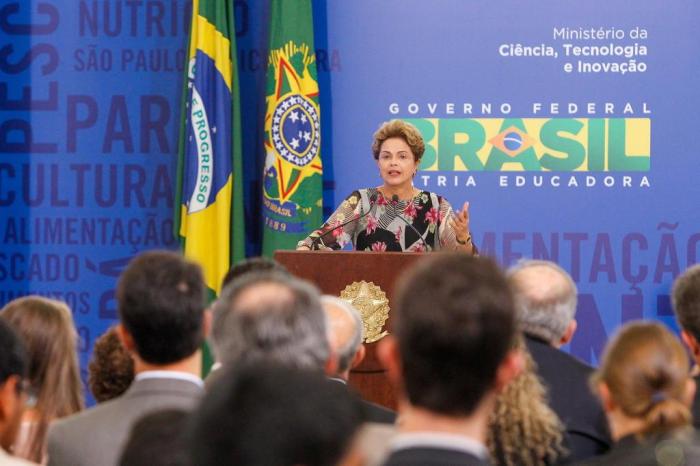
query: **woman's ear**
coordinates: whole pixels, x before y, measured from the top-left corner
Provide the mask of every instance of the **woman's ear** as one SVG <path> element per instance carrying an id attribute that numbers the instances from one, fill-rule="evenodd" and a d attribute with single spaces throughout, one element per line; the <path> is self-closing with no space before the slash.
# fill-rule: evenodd
<path id="1" fill-rule="evenodd" d="M 685 391 L 684 396 L 685 396 L 684 401 L 687 407 L 691 407 L 694 400 L 697 387 L 695 379 L 689 377 L 686 383 Z"/>
<path id="2" fill-rule="evenodd" d="M 605 412 L 610 412 L 616 409 L 616 404 L 610 392 L 609 388 L 605 382 L 599 382 L 596 387 L 598 395 L 601 401 L 602 406 Z"/>

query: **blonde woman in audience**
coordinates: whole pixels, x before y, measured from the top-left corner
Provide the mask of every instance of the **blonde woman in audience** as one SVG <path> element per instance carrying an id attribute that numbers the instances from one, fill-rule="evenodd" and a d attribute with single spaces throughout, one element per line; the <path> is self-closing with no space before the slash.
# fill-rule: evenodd
<path id="1" fill-rule="evenodd" d="M 73 322 L 70 309 L 62 302 L 35 296 L 17 299 L 7 304 L 0 312 L 0 317 L 10 324 L 23 340 L 29 354 L 29 369 L 28 373 L 29 393 L 33 400 L 33 406 L 25 411 L 20 432 L 13 447 L 13 454 L 37 462 L 46 462 L 46 436 L 49 424 L 54 420 L 80 411 L 84 406 L 76 349 L 77 334 Z"/>
<path id="2" fill-rule="evenodd" d="M 563 446 L 564 427 L 558 417 L 547 404 L 546 390 L 536 375 L 536 366 L 522 339 L 518 337 L 516 345 L 523 355 L 524 365 L 523 370 L 497 398 L 496 405 L 489 420 L 489 429 L 487 442 L 492 464 L 499 466 L 546 466 L 556 464 L 562 459 L 566 451 Z"/>
<path id="3" fill-rule="evenodd" d="M 695 383 L 689 375 L 689 362 L 685 350 L 673 334 L 659 323 L 638 322 L 626 325 L 606 348 L 600 368 L 594 375 L 592 382 L 601 399 L 609 422 L 614 444 L 610 451 L 604 455 L 590 459 L 580 464 L 591 465 L 624 465 L 628 466 L 649 465 L 700 465 L 700 448 L 697 437 L 692 428 L 689 407 L 695 391 Z"/>

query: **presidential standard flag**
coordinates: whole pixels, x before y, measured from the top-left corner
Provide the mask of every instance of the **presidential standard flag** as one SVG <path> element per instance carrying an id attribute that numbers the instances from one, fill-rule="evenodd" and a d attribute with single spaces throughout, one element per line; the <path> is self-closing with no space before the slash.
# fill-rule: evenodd
<path id="1" fill-rule="evenodd" d="M 322 166 L 320 154 L 320 128 L 319 93 L 314 49 L 312 13 L 310 0 L 299 0 L 293 1 L 271 0 L 270 33 L 267 75 L 267 90 L 264 146 L 266 151 L 266 157 L 263 178 L 263 254 L 269 256 L 277 249 L 294 249 L 297 242 L 322 223 Z"/>
<path id="2" fill-rule="evenodd" d="M 206 284 L 211 291 L 218 295 L 222 280 L 231 264 L 244 256 L 244 235 L 242 203 L 239 86 L 237 74 L 233 2 L 229 0 L 194 0 L 189 47 L 189 58 L 185 89 L 183 93 L 182 120 L 180 135 L 178 173 L 178 198 L 175 215 L 175 232 L 179 237 L 185 256 L 198 262 L 203 267 Z"/>

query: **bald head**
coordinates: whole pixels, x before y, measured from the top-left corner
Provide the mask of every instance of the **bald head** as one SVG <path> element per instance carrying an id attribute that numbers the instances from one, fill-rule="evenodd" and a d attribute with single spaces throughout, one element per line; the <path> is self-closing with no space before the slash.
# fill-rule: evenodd
<path id="1" fill-rule="evenodd" d="M 249 361 L 268 360 L 282 365 L 323 371 L 331 355 L 327 338 L 325 318 L 317 289 L 310 284 L 287 274 L 272 272 L 249 273 L 227 286 L 213 306 L 214 322 L 212 334 L 212 340 L 217 360 L 225 365 Z"/>
<path id="2" fill-rule="evenodd" d="M 261 312 L 270 305 L 281 306 L 287 305 L 288 307 L 293 302 L 294 296 L 289 287 L 282 283 L 266 281 L 254 282 L 248 287 L 242 289 L 231 305 L 239 310 L 239 312 Z"/>
<path id="3" fill-rule="evenodd" d="M 333 353 L 337 355 L 338 359 L 338 369 L 339 375 L 342 375 L 351 369 L 359 350 L 363 350 L 362 343 L 362 336 L 363 330 L 362 321 L 359 312 L 348 302 L 334 296 L 324 295 L 321 299 L 326 318 L 329 342 Z"/>
<path id="4" fill-rule="evenodd" d="M 565 338 L 568 330 L 569 332 L 574 318 L 577 302 L 577 292 L 576 285 L 566 271 L 553 262 L 537 260 L 527 260 L 520 262 L 509 270 L 509 279 L 514 292 L 518 311 L 518 319 L 523 331 L 543 339 L 556 346 Z"/>

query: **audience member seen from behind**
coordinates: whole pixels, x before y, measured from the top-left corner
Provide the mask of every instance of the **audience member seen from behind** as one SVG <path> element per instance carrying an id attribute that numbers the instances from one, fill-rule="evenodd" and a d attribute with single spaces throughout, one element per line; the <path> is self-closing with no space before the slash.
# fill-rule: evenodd
<path id="1" fill-rule="evenodd" d="M 197 463 L 189 463 L 189 452 L 185 432 L 189 415 L 186 411 L 175 409 L 168 409 L 147 414 L 136 422 L 131 430 L 119 462 L 119 466 L 190 466 Z"/>
<path id="2" fill-rule="evenodd" d="M 231 267 L 222 281 L 222 289 L 232 282 L 239 279 L 247 274 L 259 272 L 276 272 L 284 274 L 289 272 L 285 267 L 273 259 L 262 257 L 252 257 L 240 261 Z"/>
<path id="3" fill-rule="evenodd" d="M 16 436 L 20 427 L 23 412 L 28 399 L 26 391 L 25 377 L 27 370 L 27 356 L 21 340 L 11 327 L 0 318 L 0 465 L 7 466 L 26 466 L 34 464 L 22 459 L 10 456 L 8 453 L 15 441 Z"/>
<path id="4" fill-rule="evenodd" d="M 672 303 L 681 332 L 681 338 L 689 349 L 697 369 L 700 362 L 700 265 L 694 265 L 681 274 L 674 283 L 672 291 Z M 692 407 L 693 421 L 695 428 L 700 428 L 700 390 L 696 390 L 694 401 Z M 694 378 L 696 384 L 700 383 L 700 376 L 696 374 Z"/>
<path id="5" fill-rule="evenodd" d="M 119 339 L 116 327 L 112 326 L 94 342 L 92 358 L 88 366 L 88 386 L 95 400 L 99 403 L 113 399 L 123 394 L 128 389 L 134 378 L 134 366 L 132 357 L 126 350 Z"/>
<path id="6" fill-rule="evenodd" d="M 29 356 L 28 377 L 28 393 L 34 400 L 34 405 L 24 413 L 19 434 L 13 449 L 15 455 L 37 462 L 46 462 L 46 438 L 49 426 L 54 420 L 71 415 L 83 409 L 84 405 L 76 348 L 77 336 L 72 318 L 71 311 L 65 303 L 36 296 L 31 296 L 17 299 L 7 304 L 0 312 L 0 317 L 10 324 L 18 333 L 23 340 Z"/>
<path id="7" fill-rule="evenodd" d="M 251 274 L 270 272 L 274 272 L 286 275 L 288 274 L 287 269 L 275 260 L 264 257 L 253 257 L 240 261 L 231 267 L 225 276 L 222 282 L 222 290 L 232 283 L 238 281 Z M 210 372 L 205 380 L 205 384 L 208 388 L 217 378 L 219 374 L 219 370 L 222 366 L 222 362 L 215 349 L 214 354 L 215 362 L 212 366 Z M 212 348 L 216 348 L 215 336 L 212 334 L 210 343 Z"/>
<path id="8" fill-rule="evenodd" d="M 553 262 L 537 260 L 523 260 L 510 269 L 508 274 L 515 298 L 519 326 L 524 332 L 526 346 L 537 366 L 537 373 L 548 390 L 549 404 L 566 428 L 566 442 L 569 453 L 566 461 L 577 461 L 606 452 L 611 442 L 604 413 L 599 401 L 589 389 L 588 382 L 593 368 L 559 348 L 572 339 L 576 329 L 577 287 L 566 271 Z"/>
<path id="9" fill-rule="evenodd" d="M 689 375 L 687 355 L 683 347 L 671 332 L 659 323 L 638 322 L 625 325 L 609 343 L 604 352 L 601 365 L 591 381 L 601 399 L 609 422 L 614 444 L 609 452 L 581 463 L 587 465 L 624 465 L 629 466 L 666 464 L 683 465 L 700 465 L 700 447 L 697 436 L 692 428 L 689 407 L 695 392 L 695 383 Z"/>
<path id="10" fill-rule="evenodd" d="M 537 376 L 535 364 L 521 338 L 517 338 L 517 348 L 522 352 L 524 363 L 523 370 L 505 389 L 497 398 L 495 407 L 489 419 L 489 431 L 487 441 L 492 463 L 497 466 L 542 466 L 558 464 L 564 455 L 564 427 L 557 416 L 548 405 L 546 390 Z"/>
<path id="11" fill-rule="evenodd" d="M 348 302 L 335 296 L 323 295 L 321 299 L 325 314 L 328 327 L 328 335 L 331 351 L 336 355 L 338 363 L 335 373 L 328 374 L 332 380 L 347 386 L 351 369 L 358 366 L 365 357 L 365 347 L 362 342 L 363 336 L 363 323 L 359 312 Z M 362 404 L 365 410 L 365 416 L 369 422 L 392 424 L 396 421 L 396 413 L 377 404 L 362 400 Z"/>
<path id="12" fill-rule="evenodd" d="M 361 409 L 357 401 L 341 386 L 328 381 L 321 373 L 257 361 L 254 365 L 246 364 L 223 368 L 221 377 L 211 388 L 198 411 L 194 413 L 191 428 L 191 461 L 198 466 L 241 465 L 254 466 L 281 465 L 330 466 L 344 463 L 344 458 L 350 451 L 354 437 L 362 422 Z"/>
<path id="13" fill-rule="evenodd" d="M 318 291 L 313 285 L 287 274 L 272 272 L 249 273 L 227 286 L 213 306 L 213 328 L 211 338 L 217 360 L 225 367 L 244 362 L 272 361 L 283 365 L 322 372 L 333 370 L 337 362 L 330 350 L 327 338 L 325 318 Z"/>
<path id="14" fill-rule="evenodd" d="M 520 354 L 514 347 L 515 313 L 513 299 L 504 274 L 492 260 L 459 253 L 444 253 L 425 257 L 399 282 L 394 312 L 393 333 L 380 341 L 379 355 L 391 379 L 402 391 L 399 401 L 399 432 L 390 445 L 391 452 L 385 464 L 390 465 L 446 464 L 455 465 L 489 465 L 486 444 L 487 423 L 498 395 L 519 372 L 522 362 Z"/>
<path id="15" fill-rule="evenodd" d="M 134 359 L 135 379 L 127 391 L 121 396 L 53 424 L 49 432 L 48 453 L 50 466 L 112 466 L 116 463 L 133 424 L 141 417 L 151 412 L 168 408 L 191 410 L 198 404 L 203 393 L 203 383 L 201 379 L 201 347 L 209 327 L 209 321 L 205 312 L 205 289 L 200 267 L 176 253 L 165 251 L 148 251 L 132 259 L 117 282 L 116 298 L 119 317 L 118 334 L 124 346 Z"/>

